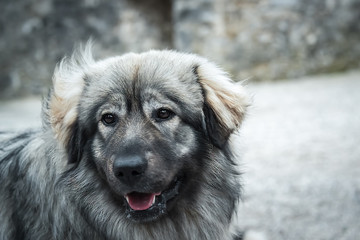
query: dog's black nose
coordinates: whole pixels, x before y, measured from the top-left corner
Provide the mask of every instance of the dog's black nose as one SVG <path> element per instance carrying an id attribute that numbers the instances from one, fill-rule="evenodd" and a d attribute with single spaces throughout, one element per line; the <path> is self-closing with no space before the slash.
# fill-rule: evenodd
<path id="1" fill-rule="evenodd" d="M 125 156 L 119 157 L 114 161 L 113 166 L 113 171 L 116 177 L 125 184 L 132 185 L 137 182 L 140 178 L 145 172 L 147 167 L 147 163 L 146 159 L 140 156 L 136 155 L 128 155 L 130 156 Z"/>

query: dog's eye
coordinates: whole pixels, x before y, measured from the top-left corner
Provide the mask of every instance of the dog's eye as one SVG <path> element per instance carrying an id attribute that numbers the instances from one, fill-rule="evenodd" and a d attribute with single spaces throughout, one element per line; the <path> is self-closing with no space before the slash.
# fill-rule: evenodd
<path id="1" fill-rule="evenodd" d="M 115 123 L 117 119 L 115 115 L 113 114 L 108 113 L 103 115 L 101 120 L 103 123 L 103 124 L 107 125 L 111 125 Z"/>
<path id="2" fill-rule="evenodd" d="M 175 114 L 170 110 L 163 108 L 161 108 L 157 110 L 155 116 L 156 120 L 161 121 L 169 119 Z"/>

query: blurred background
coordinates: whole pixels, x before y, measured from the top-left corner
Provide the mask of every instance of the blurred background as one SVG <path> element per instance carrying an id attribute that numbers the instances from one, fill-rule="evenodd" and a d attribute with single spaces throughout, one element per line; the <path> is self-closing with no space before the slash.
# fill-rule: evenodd
<path id="1" fill-rule="evenodd" d="M 18 0 L 14 1 L 0 0 L 0 130 L 18 130 L 29 127 L 40 126 L 40 99 L 51 85 L 51 76 L 56 63 L 65 55 L 69 56 L 77 43 L 84 43 L 90 38 L 95 39 L 94 55 L 98 58 L 122 54 L 130 51 L 139 52 L 151 49 L 172 49 L 200 54 L 219 64 L 238 81 L 248 79 L 247 88 L 254 100 L 247 118 L 242 127 L 240 148 L 243 156 L 244 192 L 238 215 L 239 225 L 245 232 L 247 240 L 283 239 L 288 240 L 311 239 L 322 240 L 334 239 L 360 240 L 360 103 L 360 0 L 132 0 Z"/>
<path id="2" fill-rule="evenodd" d="M 0 37 L 0 93 L 3 98 L 40 93 L 49 86 L 54 65 L 65 55 L 70 55 L 76 43 L 85 42 L 91 37 L 96 41 L 95 56 L 100 57 L 120 54 L 131 51 L 138 52 L 150 49 L 176 49 L 182 51 L 198 53 L 217 62 L 239 80 L 250 78 L 257 81 L 264 81 L 299 77 L 312 74 L 336 72 L 359 67 L 360 49 L 360 0 L 354 0 L 171 0 L 81 0 L 77 1 L 65 0 L 22 0 L 12 1 L 0 0 Z"/>

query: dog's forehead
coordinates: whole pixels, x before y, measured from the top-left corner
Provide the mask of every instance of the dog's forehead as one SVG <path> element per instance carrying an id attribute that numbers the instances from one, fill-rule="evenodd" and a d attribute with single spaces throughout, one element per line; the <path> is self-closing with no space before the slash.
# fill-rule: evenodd
<path id="1" fill-rule="evenodd" d="M 167 78 L 176 77 L 190 77 L 193 73 L 193 68 L 196 64 L 196 59 L 190 55 L 183 54 L 169 51 L 154 51 L 152 52 L 147 52 L 140 55 L 138 72 L 139 76 L 150 77 L 169 77 Z"/>
<path id="2" fill-rule="evenodd" d="M 155 96 L 155 98 L 160 95 L 177 103 L 181 103 L 188 106 L 197 105 L 201 105 L 203 100 L 202 90 L 200 85 L 194 72 L 195 62 L 186 56 L 179 53 L 171 52 L 149 52 L 145 54 L 144 53 L 139 64 L 137 75 L 135 79 L 135 83 L 136 89 L 143 99 L 151 98 Z"/>
<path id="3" fill-rule="evenodd" d="M 95 91 L 102 90 L 106 93 L 114 93 L 114 91 L 120 94 L 127 94 L 148 95 L 157 92 L 161 92 L 165 94 L 180 98 L 199 97 L 202 93 L 200 85 L 196 80 L 197 76 L 194 74 L 193 69 L 196 64 L 193 59 L 182 54 L 173 52 L 158 52 L 155 51 L 144 54 L 129 54 L 102 62 L 98 64 L 97 68 L 92 71 L 93 81 L 97 82 L 93 85 Z"/>

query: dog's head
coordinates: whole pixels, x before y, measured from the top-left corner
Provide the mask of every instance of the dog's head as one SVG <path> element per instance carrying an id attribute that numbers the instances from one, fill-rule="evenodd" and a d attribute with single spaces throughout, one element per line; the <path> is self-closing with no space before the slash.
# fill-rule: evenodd
<path id="1" fill-rule="evenodd" d="M 170 210 L 194 188 L 194 182 L 201 177 L 201 173 L 209 154 L 216 149 L 220 151 L 226 146 L 230 135 L 241 125 L 248 103 L 248 99 L 241 86 L 232 82 L 224 72 L 208 61 L 195 55 L 178 53 L 173 51 L 152 51 L 140 54 L 129 54 L 96 62 L 89 53 L 63 61 L 56 70 L 54 76 L 54 87 L 49 100 L 48 113 L 51 125 L 57 139 L 67 151 L 69 164 L 77 164 L 81 161 L 88 161 L 94 163 L 96 170 L 106 184 L 115 200 L 125 204 L 129 218 L 135 221 L 147 221 L 154 220 Z"/>

